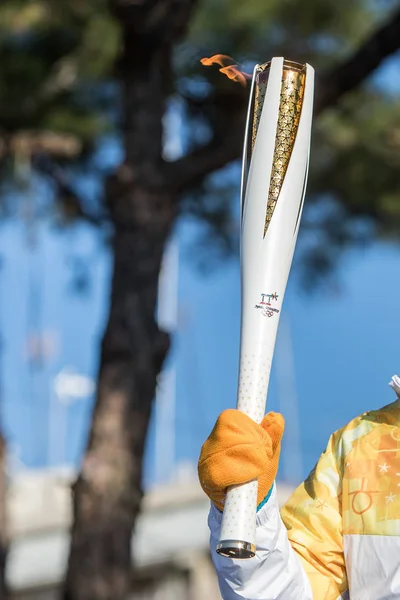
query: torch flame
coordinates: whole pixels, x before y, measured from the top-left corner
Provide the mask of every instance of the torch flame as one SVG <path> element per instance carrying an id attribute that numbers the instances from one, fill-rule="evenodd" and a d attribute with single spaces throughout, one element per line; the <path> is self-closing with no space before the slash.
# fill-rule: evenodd
<path id="1" fill-rule="evenodd" d="M 252 76 L 242 71 L 237 64 L 228 64 L 236 62 L 232 58 L 226 55 L 221 54 L 217 54 L 210 57 L 205 57 L 200 60 L 201 64 L 205 66 L 210 66 L 217 63 L 221 67 L 219 71 L 224 74 L 230 79 L 235 82 L 239 82 L 241 85 L 246 86 L 247 80 L 252 78 Z"/>
<path id="2" fill-rule="evenodd" d="M 211 57 L 205 57 L 200 60 L 201 63 L 205 66 L 210 66 L 214 64 L 218 64 L 222 67 L 227 66 L 228 62 L 234 63 L 235 61 L 230 57 L 226 55 L 220 54 L 216 54 Z"/>
<path id="3" fill-rule="evenodd" d="M 237 65 L 230 65 L 219 69 L 219 71 L 227 76 L 227 77 L 235 82 L 239 82 L 240 83 L 244 86 L 246 86 L 247 82 L 247 80 L 245 74 L 240 71 Z"/>

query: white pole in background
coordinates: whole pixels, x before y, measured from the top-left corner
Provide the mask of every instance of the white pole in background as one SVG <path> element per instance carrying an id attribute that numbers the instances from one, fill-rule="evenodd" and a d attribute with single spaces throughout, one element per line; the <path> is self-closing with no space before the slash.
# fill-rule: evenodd
<path id="1" fill-rule="evenodd" d="M 155 402 L 155 477 L 156 483 L 165 483 L 171 479 L 174 471 L 175 457 L 175 412 L 176 390 L 176 368 L 174 356 L 167 358 L 167 363 L 158 379 Z M 165 251 L 159 279 L 158 303 L 157 318 L 158 326 L 163 330 L 171 334 L 176 331 L 178 319 L 178 292 L 179 270 L 179 243 L 175 236 L 169 242 Z"/>
<path id="2" fill-rule="evenodd" d="M 73 367 L 66 367 L 60 371 L 50 384 L 49 436 L 48 455 L 48 466 L 63 466 L 66 462 L 68 442 L 68 419 L 69 407 L 77 401 L 87 399 L 92 396 L 95 390 L 95 383 L 93 379 L 76 371 Z"/>
<path id="3" fill-rule="evenodd" d="M 156 390 L 154 415 L 155 421 L 155 483 L 165 483 L 170 480 L 174 472 L 175 456 L 176 362 L 171 351 L 162 372 L 159 376 Z M 178 313 L 179 248 L 178 239 L 176 233 L 169 241 L 165 249 L 159 278 L 158 297 L 157 322 L 160 329 L 170 334 L 174 333 L 177 329 Z M 163 155 L 166 160 L 175 160 L 183 154 L 183 131 L 182 108 L 176 99 L 170 103 L 167 117 L 164 122 L 165 138 L 163 150 Z"/>
<path id="4" fill-rule="evenodd" d="M 276 366 L 279 400 L 279 406 L 280 412 L 284 415 L 286 424 L 284 438 L 285 450 L 282 454 L 283 473 L 286 480 L 291 483 L 298 484 L 303 478 L 303 466 L 299 415 L 295 376 L 293 348 L 290 323 L 287 313 L 283 313 L 281 318 L 276 356 Z"/>

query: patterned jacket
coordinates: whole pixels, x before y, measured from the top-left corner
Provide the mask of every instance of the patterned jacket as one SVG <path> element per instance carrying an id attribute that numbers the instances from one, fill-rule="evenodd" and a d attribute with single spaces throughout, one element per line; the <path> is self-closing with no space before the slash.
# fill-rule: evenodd
<path id="1" fill-rule="evenodd" d="M 326 450 L 307 479 L 295 492 L 279 513 L 275 489 L 266 505 L 257 513 L 257 554 L 253 559 L 241 561 L 224 558 L 217 555 L 214 549 L 218 538 L 221 515 L 213 506 L 210 511 L 211 549 L 224 600 L 336 600 L 341 599 L 362 600 L 400 600 L 400 399 L 381 409 L 365 413 L 331 436 Z M 400 397 L 400 380 L 396 375 L 390 383 Z"/>

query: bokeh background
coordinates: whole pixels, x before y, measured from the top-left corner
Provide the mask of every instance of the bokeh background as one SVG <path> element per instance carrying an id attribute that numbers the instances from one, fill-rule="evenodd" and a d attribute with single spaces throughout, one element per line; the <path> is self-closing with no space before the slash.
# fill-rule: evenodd
<path id="1" fill-rule="evenodd" d="M 196 464 L 200 448 L 222 409 L 235 406 L 239 341 L 240 295 L 238 248 L 240 157 L 248 90 L 224 77 L 216 67 L 203 68 L 199 58 L 223 52 L 245 71 L 277 54 L 313 64 L 317 71 L 316 106 L 306 207 L 281 319 L 267 408 L 284 412 L 286 427 L 279 477 L 283 498 L 307 475 L 327 443 L 329 435 L 359 413 L 394 401 L 389 379 L 400 370 L 399 343 L 400 246 L 400 11 L 397 2 L 379 0 L 284 2 L 220 0 L 87 1 L 5 0 L 0 7 L 0 383 L 3 478 L 1 487 L 2 597 L 80 600 L 219 596 L 208 554 L 206 520 L 207 502 L 197 484 Z M 70 485 L 81 474 L 72 508 Z M 156 326 L 170 334 L 170 350 L 158 333 Z"/>

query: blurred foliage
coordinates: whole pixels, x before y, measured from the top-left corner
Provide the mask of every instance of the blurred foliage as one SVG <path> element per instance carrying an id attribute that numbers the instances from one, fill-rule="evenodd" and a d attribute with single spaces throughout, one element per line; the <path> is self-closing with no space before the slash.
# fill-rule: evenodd
<path id="1" fill-rule="evenodd" d="M 317 68 L 337 58 L 359 43 L 376 22 L 372 8 L 364 0 L 355 0 L 350 3 L 343 0 L 310 0 L 305 3 L 300 3 L 296 0 L 275 0 L 270 2 L 231 0 L 205 0 L 201 5 L 191 30 L 191 38 L 195 45 L 219 49 L 215 51 L 231 54 L 242 59 L 248 59 L 263 62 L 274 55 L 296 56 L 299 60 L 306 59 Z"/>
<path id="2" fill-rule="evenodd" d="M 108 14 L 106 2 L 101 0 L 86 1 L 4 0 L 0 7 L 0 59 L 2 67 L 0 71 L 0 130 L 3 136 L 8 136 L 19 130 L 42 130 L 73 134 L 85 144 L 93 142 L 94 138 L 109 125 L 102 112 L 101 83 L 110 79 L 113 65 L 119 44 L 119 29 Z"/>
<path id="3" fill-rule="evenodd" d="M 398 97 L 370 78 L 358 89 L 340 99 L 337 105 L 322 113 L 314 122 L 309 180 L 301 234 L 304 239 L 300 245 L 303 281 L 307 287 L 312 287 L 332 269 L 347 246 L 367 243 L 378 236 L 398 240 L 400 231 L 400 181 L 398 176 L 400 157 L 400 105 Z M 325 73 L 355 52 L 362 42 L 390 17 L 391 11 L 399 5 L 395 2 L 380 2 L 333 0 L 300 3 L 294 0 L 268 2 L 231 0 L 204 0 L 192 25 L 189 37 L 178 53 L 178 64 L 182 74 L 189 73 L 196 82 L 196 87 L 183 78 L 183 92 L 189 97 L 190 111 L 202 129 L 213 128 L 212 100 L 217 86 L 235 86 L 231 81 L 217 81 L 223 78 L 216 67 L 208 70 L 197 66 L 196 59 L 201 55 L 209 56 L 219 52 L 233 56 L 236 62 L 250 73 L 254 62 L 264 62 L 272 56 L 281 55 L 312 64 L 319 73 Z M 222 216 L 222 210 L 233 211 L 221 189 L 221 182 L 214 178 L 202 187 L 205 197 L 204 206 L 214 206 L 216 211 L 207 211 L 207 219 L 210 224 L 208 242 L 215 238 L 218 222 L 225 223 L 218 256 L 224 256 L 226 248 L 238 246 L 227 242 L 226 235 L 238 230 L 229 225 L 229 215 Z M 202 250 L 209 255 L 209 246 L 203 232 L 198 248 L 198 260 L 203 263 Z M 233 175 L 236 185 L 235 200 L 239 195 L 239 168 Z M 222 176 L 232 189 L 232 170 Z M 190 198 L 187 205 L 190 212 L 200 213 Z M 397 54 L 398 70 L 400 75 L 400 56 Z M 237 220 L 237 209 L 232 217 Z M 207 96 L 211 99 L 207 107 Z"/>
<path id="4" fill-rule="evenodd" d="M 349 215 L 367 215 L 376 219 L 381 231 L 392 230 L 400 225 L 400 181 L 398 175 L 400 167 L 400 103 L 377 93 L 367 90 L 353 94 L 333 110 L 327 111 L 320 117 L 315 128 L 314 141 L 316 148 L 313 159 L 312 193 L 316 196 L 328 193 L 345 206 Z"/>
<path id="5" fill-rule="evenodd" d="M 59 164 L 72 163 L 94 167 L 90 159 L 100 135 L 119 127 L 118 90 L 114 66 L 121 42 L 119 28 L 108 12 L 106 0 L 3 0 L 0 6 L 0 152 L 3 180 L 13 174 L 10 164 L 18 153 L 26 151 L 34 132 L 52 132 L 54 145 L 39 148 L 39 154 L 47 154 Z M 175 52 L 175 79 L 170 90 L 184 122 L 184 148 L 189 149 L 210 138 L 219 122 L 229 128 L 217 100 L 225 93 L 234 98 L 234 84 L 223 77 L 216 68 L 205 69 L 198 58 L 220 52 L 231 55 L 250 72 L 254 62 L 263 62 L 272 56 L 284 55 L 296 60 L 310 62 L 318 71 L 325 71 L 353 52 L 390 14 L 396 3 L 389 1 L 357 0 L 311 0 L 301 3 L 296 0 L 246 0 L 201 0 L 188 36 Z M 358 222 L 369 222 L 363 240 L 376 235 L 398 237 L 400 225 L 400 185 L 398 175 L 400 156 L 400 105 L 396 97 L 366 80 L 364 87 L 342 98 L 337 106 L 324 112 L 315 122 L 308 194 L 303 230 L 323 229 L 323 241 L 308 254 L 309 273 L 321 273 L 333 266 L 335 251 L 360 240 Z M 234 207 L 239 195 L 239 168 L 226 170 L 186 194 L 185 211 L 208 224 L 208 237 L 217 243 L 217 257 L 226 256 L 237 246 L 237 211 Z M 74 203 L 65 189 L 60 195 L 66 214 L 70 215 Z M 76 141 L 76 153 L 64 151 L 63 137 L 66 133 Z M 29 141 L 10 145 L 10 138 L 30 131 Z M 313 207 L 320 207 L 321 219 L 315 219 Z M 238 99 L 248 92 L 237 89 Z M 210 245 L 202 243 L 210 257 Z M 336 207 L 335 211 L 323 209 L 327 205 Z"/>

